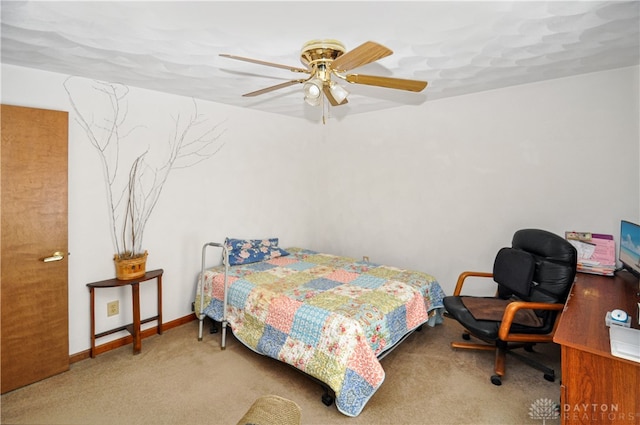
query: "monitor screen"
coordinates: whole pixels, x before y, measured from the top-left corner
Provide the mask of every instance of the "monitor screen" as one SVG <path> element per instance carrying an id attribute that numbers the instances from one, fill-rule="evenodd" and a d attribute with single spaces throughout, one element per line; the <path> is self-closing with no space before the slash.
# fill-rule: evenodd
<path id="1" fill-rule="evenodd" d="M 621 221 L 620 242 L 619 259 L 623 267 L 635 275 L 640 277 L 640 225 L 635 224 L 628 221 L 623 220 Z"/>

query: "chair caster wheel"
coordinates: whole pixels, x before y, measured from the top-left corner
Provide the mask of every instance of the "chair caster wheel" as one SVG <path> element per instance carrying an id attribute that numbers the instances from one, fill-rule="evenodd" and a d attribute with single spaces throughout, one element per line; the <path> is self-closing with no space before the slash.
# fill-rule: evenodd
<path id="1" fill-rule="evenodd" d="M 550 374 L 546 373 L 544 375 L 544 379 L 548 380 L 546 381 L 554 382 L 555 380 L 555 375 L 554 373 Z"/>
<path id="2" fill-rule="evenodd" d="M 471 339 L 470 334 L 466 333 L 463 333 L 462 335 L 462 339 L 467 341 Z"/>
<path id="3" fill-rule="evenodd" d="M 334 400 L 332 396 L 328 394 L 323 394 L 322 397 L 322 401 L 326 406 L 330 406 L 333 404 Z"/>
<path id="4" fill-rule="evenodd" d="M 492 377 L 491 375 L 491 380 L 492 384 L 497 385 L 495 386 L 499 386 L 502 384 L 501 377 L 498 375 L 493 375 Z"/>
<path id="5" fill-rule="evenodd" d="M 533 346 L 531 345 L 525 345 L 524 348 L 524 350 L 531 353 L 532 352 L 534 352 Z"/>

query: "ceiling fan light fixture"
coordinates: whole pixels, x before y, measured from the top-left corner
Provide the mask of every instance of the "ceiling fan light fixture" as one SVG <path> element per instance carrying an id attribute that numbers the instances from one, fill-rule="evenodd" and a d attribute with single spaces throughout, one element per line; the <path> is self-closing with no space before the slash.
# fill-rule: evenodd
<path id="1" fill-rule="evenodd" d="M 347 104 L 350 93 L 342 86 L 332 81 L 332 76 L 351 84 L 352 83 L 415 92 L 420 92 L 427 86 L 427 82 L 423 81 L 371 75 L 353 74 L 347 72 L 391 55 L 393 51 L 384 46 L 372 41 L 365 42 L 348 52 L 340 41 L 326 40 L 312 40 L 303 45 L 300 56 L 301 61 L 305 68 L 299 68 L 261 60 L 226 54 L 220 55 L 228 58 L 308 74 L 307 78 L 295 79 L 258 90 L 243 94 L 243 96 L 251 97 L 267 93 L 297 84 L 303 83 L 304 100 L 309 106 L 323 106 L 323 123 L 324 121 L 324 109 Z"/>
<path id="2" fill-rule="evenodd" d="M 319 105 L 322 93 L 322 88 L 323 82 L 315 78 L 311 79 L 304 84 L 304 98 L 305 102 L 312 106 L 316 106 Z"/>
<path id="3" fill-rule="evenodd" d="M 330 85 L 329 89 L 332 95 L 338 104 L 342 104 L 349 94 L 349 92 L 343 87 L 334 82 L 331 82 Z"/>

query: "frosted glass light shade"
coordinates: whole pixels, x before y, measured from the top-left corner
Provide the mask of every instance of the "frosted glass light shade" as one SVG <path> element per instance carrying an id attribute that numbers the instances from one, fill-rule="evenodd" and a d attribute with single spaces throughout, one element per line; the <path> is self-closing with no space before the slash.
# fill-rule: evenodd
<path id="1" fill-rule="evenodd" d="M 304 98 L 305 102 L 312 106 L 317 106 L 320 102 L 322 91 L 322 82 L 312 79 L 304 84 L 304 92 L 305 96 Z"/>
<path id="2" fill-rule="evenodd" d="M 330 86 L 330 91 L 332 95 L 338 104 L 340 104 L 345 100 L 349 93 L 345 88 L 339 85 L 334 82 L 332 82 Z"/>

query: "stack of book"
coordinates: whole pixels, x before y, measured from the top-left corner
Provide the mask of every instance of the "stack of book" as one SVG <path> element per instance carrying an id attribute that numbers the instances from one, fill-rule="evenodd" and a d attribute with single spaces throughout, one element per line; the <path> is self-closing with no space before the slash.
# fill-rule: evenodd
<path id="1" fill-rule="evenodd" d="M 585 232 L 565 232 L 565 237 L 577 250 L 578 254 L 577 271 L 587 273 L 609 276 L 613 276 L 616 268 L 615 251 L 615 243 L 612 235 L 600 234 Z"/>

